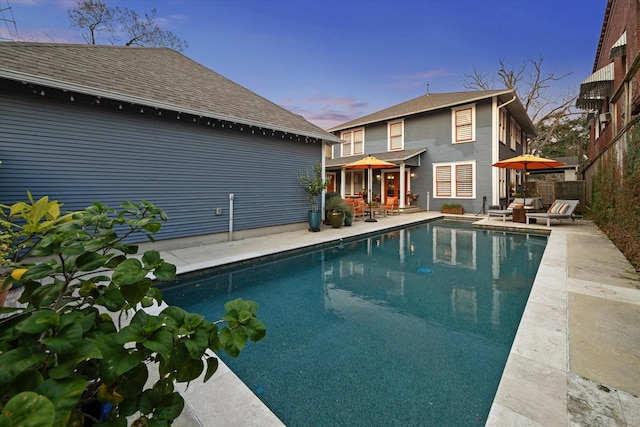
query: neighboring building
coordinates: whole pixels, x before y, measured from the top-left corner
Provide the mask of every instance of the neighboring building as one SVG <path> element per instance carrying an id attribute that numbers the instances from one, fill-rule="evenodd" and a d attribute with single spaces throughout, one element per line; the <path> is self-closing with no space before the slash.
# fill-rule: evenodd
<path id="1" fill-rule="evenodd" d="M 344 141 L 327 152 L 330 159 L 326 160 L 327 173 L 335 178 L 335 190 L 347 197 L 358 195 L 366 185 L 366 171 L 345 169 L 345 165 L 368 155 L 397 164 L 398 168 L 375 170 L 372 190 L 374 196 L 384 202 L 386 197 L 404 195 L 400 197 L 402 210 L 409 204 L 438 211 L 443 203 L 460 203 L 467 212 L 479 212 L 490 205 L 504 204 L 509 196 L 510 183 L 521 186 L 521 175 L 512 170 L 499 169 L 491 166 L 495 162 L 526 152 L 528 138 L 536 134 L 534 126 L 513 90 L 496 90 L 428 94 L 329 129 Z"/>
<path id="2" fill-rule="evenodd" d="M 115 208 L 124 200 L 148 200 L 166 211 L 170 219 L 158 235 L 159 239 L 200 236 L 204 239 L 225 240 L 232 237 L 230 230 L 237 233 L 236 237 L 265 233 L 280 228 L 306 228 L 309 205 L 296 177 L 298 170 L 312 170 L 314 164 L 323 160 L 324 145 L 342 142 L 333 135 L 184 56 L 167 48 L 148 48 L 13 42 L 0 42 L 0 203 L 7 204 L 26 199 L 27 189 L 36 197 L 47 195 L 64 203 L 67 210 L 82 209 L 97 200 Z"/>
<path id="3" fill-rule="evenodd" d="M 596 51 L 592 74 L 582 82 L 576 106 L 588 111 L 590 130 L 590 140 L 588 152 L 588 162 L 584 175 L 587 182 L 587 203 L 590 203 L 593 179 L 600 157 L 610 149 L 612 156 L 620 161 L 625 150 L 627 133 L 635 123 L 640 112 L 640 45 L 639 41 L 640 17 L 640 3 L 636 0 L 607 0 L 600 37 Z"/>

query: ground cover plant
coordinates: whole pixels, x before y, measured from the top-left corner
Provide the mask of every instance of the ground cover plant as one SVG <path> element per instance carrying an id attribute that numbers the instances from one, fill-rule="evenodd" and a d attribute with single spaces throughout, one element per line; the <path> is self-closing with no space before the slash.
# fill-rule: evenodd
<path id="1" fill-rule="evenodd" d="M 630 132 L 625 153 L 621 167 L 612 151 L 604 153 L 593 184 L 593 197 L 591 209 L 591 215 L 593 219 L 632 264 L 640 273 L 640 127 L 637 122 Z"/>
<path id="2" fill-rule="evenodd" d="M 165 281 L 175 278 L 175 266 L 162 260 L 158 251 L 151 250 L 138 255 L 138 245 L 128 242 L 136 234 L 152 239 L 167 218 L 164 212 L 148 202 L 123 202 L 117 211 L 97 202 L 79 212 L 61 214 L 61 204 L 44 197 L 35 201 L 29 193 L 29 201 L 0 206 L 0 235 L 5 269 L 12 270 L 3 283 L 25 287 L 20 300 L 25 306 L 18 309 L 3 308 L 2 313 L 8 317 L 0 319 L 0 426 L 124 426 L 132 422 L 137 426 L 167 426 L 183 411 L 184 401 L 173 384 L 194 381 L 204 373 L 204 381 L 210 379 L 219 364 L 214 352 L 223 350 L 236 357 L 249 340 L 256 341 L 265 336 L 265 327 L 256 315 L 258 307 L 255 302 L 238 299 L 227 303 L 221 321 L 209 322 L 203 316 L 174 307 L 167 307 L 155 316 L 143 309 L 162 302 L 162 295 L 152 280 Z M 157 372 L 157 380 L 147 384 L 151 368 Z M 27 262 L 35 256 L 38 262 Z"/>

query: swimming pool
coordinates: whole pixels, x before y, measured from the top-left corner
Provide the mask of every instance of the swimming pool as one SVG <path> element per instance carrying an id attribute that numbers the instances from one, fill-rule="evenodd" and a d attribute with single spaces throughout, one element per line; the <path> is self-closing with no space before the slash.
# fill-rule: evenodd
<path id="1" fill-rule="evenodd" d="M 436 221 L 273 261 L 180 280 L 176 285 L 162 288 L 166 301 L 205 315 L 211 320 L 219 319 L 225 301 L 239 297 L 256 300 L 260 305 L 259 316 L 267 326 L 267 336 L 257 344 L 249 344 L 238 359 L 220 355 L 230 367 L 283 422 L 291 426 L 394 425 L 484 425 L 546 242 L 546 237 L 479 230 L 464 222 Z"/>

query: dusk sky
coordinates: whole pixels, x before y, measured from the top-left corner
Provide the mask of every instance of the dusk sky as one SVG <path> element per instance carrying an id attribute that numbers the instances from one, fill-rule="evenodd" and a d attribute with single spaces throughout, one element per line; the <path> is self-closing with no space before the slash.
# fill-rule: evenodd
<path id="1" fill-rule="evenodd" d="M 552 90 L 558 93 L 577 92 L 581 82 L 591 74 L 607 0 L 133 0 L 125 1 L 105 0 L 109 6 L 124 6 L 143 14 L 156 7 L 160 25 L 189 43 L 184 55 L 325 129 L 425 94 L 429 84 L 429 93 L 464 91 L 465 76 L 476 71 L 495 76 L 499 59 L 514 67 L 529 59 L 543 58 L 543 70 L 558 75 L 571 74 L 554 85 Z M 75 5 L 75 0 L 0 0 L 0 18 L 16 21 L 17 37 L 12 22 L 0 22 L 0 40 L 85 43 L 78 29 L 70 27 L 66 11 Z M 99 44 L 111 44 L 105 35 L 98 39 Z"/>

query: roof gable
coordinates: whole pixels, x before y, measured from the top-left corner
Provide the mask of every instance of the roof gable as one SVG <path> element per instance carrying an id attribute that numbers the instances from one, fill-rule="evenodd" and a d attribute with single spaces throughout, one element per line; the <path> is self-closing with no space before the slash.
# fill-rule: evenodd
<path id="1" fill-rule="evenodd" d="M 292 113 L 181 54 L 168 48 L 158 48 L 15 42 L 0 42 L 0 77 L 26 82 L 143 105 L 214 118 L 337 142 L 335 137 L 302 117 Z"/>

